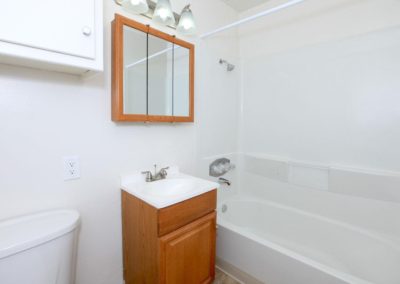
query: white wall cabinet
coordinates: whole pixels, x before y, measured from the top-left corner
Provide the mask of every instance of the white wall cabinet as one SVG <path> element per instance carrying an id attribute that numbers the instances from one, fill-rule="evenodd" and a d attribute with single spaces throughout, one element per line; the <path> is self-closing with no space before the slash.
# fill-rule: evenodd
<path id="1" fill-rule="evenodd" d="M 17 1 L 5 1 L 0 8 L 0 62 L 10 64 L 21 65 L 64 72 L 82 74 L 88 71 L 103 71 L 103 1 L 99 0 L 19 0 Z"/>

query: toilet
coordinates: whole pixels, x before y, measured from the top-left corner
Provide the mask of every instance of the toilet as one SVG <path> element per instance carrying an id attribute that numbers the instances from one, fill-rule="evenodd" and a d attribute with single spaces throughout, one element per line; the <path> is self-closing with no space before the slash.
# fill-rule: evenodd
<path id="1" fill-rule="evenodd" d="M 68 210 L 56 210 L 7 220 L 0 222 L 0 284 L 74 284 L 75 272 L 78 229 L 80 217 L 78 211 Z"/>

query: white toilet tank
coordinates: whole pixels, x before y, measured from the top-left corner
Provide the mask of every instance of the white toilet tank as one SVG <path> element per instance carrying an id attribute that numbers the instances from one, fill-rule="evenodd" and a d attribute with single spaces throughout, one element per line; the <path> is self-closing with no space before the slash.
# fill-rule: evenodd
<path id="1" fill-rule="evenodd" d="M 0 284 L 74 284 L 75 272 L 78 227 L 79 223 L 79 213 L 75 211 L 64 210 L 46 212 L 7 220 L 0 222 Z"/>

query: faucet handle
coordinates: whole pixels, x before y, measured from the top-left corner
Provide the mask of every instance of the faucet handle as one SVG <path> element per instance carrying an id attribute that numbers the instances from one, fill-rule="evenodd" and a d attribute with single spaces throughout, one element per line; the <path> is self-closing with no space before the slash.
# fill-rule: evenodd
<path id="1" fill-rule="evenodd" d="M 141 173 L 146 175 L 146 182 L 148 182 L 152 181 L 153 176 L 151 172 L 152 171 L 145 171 Z"/>
<path id="2" fill-rule="evenodd" d="M 167 170 L 171 167 L 163 167 L 165 168 L 161 168 L 160 171 L 161 176 L 164 178 L 168 175 Z"/>

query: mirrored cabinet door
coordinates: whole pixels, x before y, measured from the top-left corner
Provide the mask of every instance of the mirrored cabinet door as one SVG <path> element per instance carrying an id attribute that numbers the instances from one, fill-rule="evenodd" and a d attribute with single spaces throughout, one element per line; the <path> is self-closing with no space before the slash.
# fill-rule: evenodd
<path id="1" fill-rule="evenodd" d="M 175 45 L 174 52 L 174 70 L 173 89 L 174 93 L 173 100 L 173 115 L 181 117 L 186 117 L 190 115 L 190 50 L 182 46 Z"/>
<path id="2" fill-rule="evenodd" d="M 147 38 L 147 34 L 137 30 L 128 26 L 123 26 L 123 30 L 124 44 L 123 48 L 124 52 L 123 61 L 123 82 L 124 80 L 123 89 L 123 114 L 138 114 L 147 115 Z"/>
<path id="3" fill-rule="evenodd" d="M 113 121 L 174 122 L 194 122 L 194 46 L 186 42 L 117 14 L 113 24 L 113 50 L 112 59 L 113 63 L 112 82 L 112 117 Z"/>
<path id="4" fill-rule="evenodd" d="M 173 114 L 172 110 L 173 90 L 173 43 L 167 41 L 161 38 L 149 34 L 148 49 L 149 53 L 148 60 L 148 115 L 165 116 L 172 116 Z"/>

